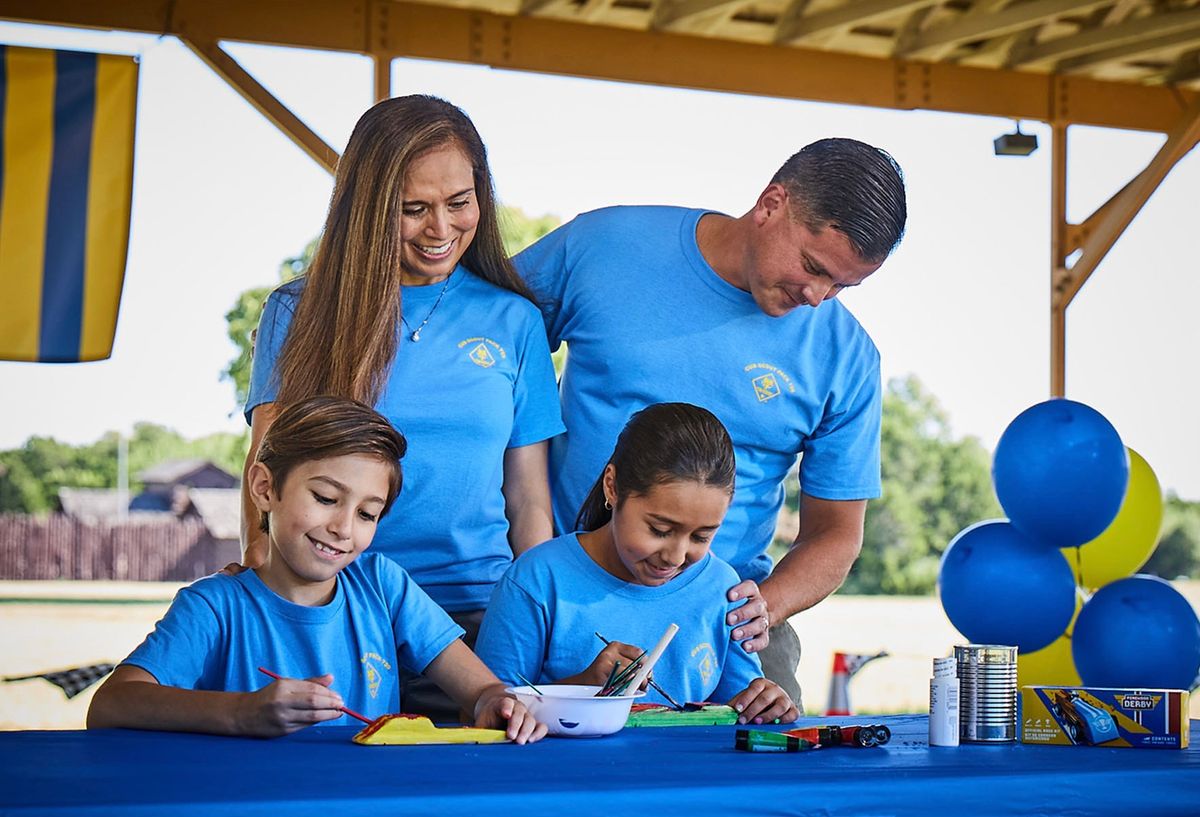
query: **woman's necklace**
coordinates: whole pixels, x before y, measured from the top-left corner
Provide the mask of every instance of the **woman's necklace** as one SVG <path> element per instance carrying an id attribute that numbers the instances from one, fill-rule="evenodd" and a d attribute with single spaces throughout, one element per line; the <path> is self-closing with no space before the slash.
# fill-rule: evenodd
<path id="1" fill-rule="evenodd" d="M 402 322 L 406 328 L 411 330 L 410 339 L 413 342 L 419 342 L 421 332 L 424 328 L 440 304 L 443 298 L 446 293 L 451 276 L 447 276 L 440 292 L 433 306 L 418 327 L 414 331 L 403 316 L 401 316 Z"/>

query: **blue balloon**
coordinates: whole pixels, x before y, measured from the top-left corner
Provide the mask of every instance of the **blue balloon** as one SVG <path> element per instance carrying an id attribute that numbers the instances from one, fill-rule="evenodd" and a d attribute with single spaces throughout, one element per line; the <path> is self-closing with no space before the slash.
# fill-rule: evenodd
<path id="1" fill-rule="evenodd" d="M 1012 524 L 1036 540 L 1054 548 L 1078 546 L 1091 541 L 1109 527 L 1119 511 L 1128 484 L 1129 466 L 1127 451 L 1115 429 L 1099 412 L 1082 403 L 1060 398 L 1034 405 L 1017 416 L 1007 427 L 996 446 L 992 470 L 997 497 Z"/>
<path id="2" fill-rule="evenodd" d="M 1110 583 L 1099 589 L 1081 609 L 1072 634 L 1072 651 L 1078 673 L 1085 685 L 1103 687 L 1132 687 L 1154 689 L 1191 689 L 1200 673 L 1200 620 L 1188 601 L 1166 581 L 1149 575 L 1136 575 Z"/>
<path id="3" fill-rule="evenodd" d="M 1021 652 L 1032 652 L 1049 645 L 1064 633 L 1075 611 L 1075 585 L 1073 573 L 1066 559 L 1059 550 L 1033 540 L 1004 519 L 980 522 L 963 530 L 949 544 L 941 561 L 938 584 L 942 605 L 952 624 L 972 643 L 1017 646 Z"/>

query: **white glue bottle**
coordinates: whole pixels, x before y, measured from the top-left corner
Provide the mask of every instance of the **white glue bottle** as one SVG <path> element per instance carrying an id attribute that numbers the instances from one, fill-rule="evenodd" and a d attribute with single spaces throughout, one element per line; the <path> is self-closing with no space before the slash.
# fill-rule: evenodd
<path id="1" fill-rule="evenodd" d="M 957 666 L 955 657 L 934 658 L 933 665 L 933 677 L 930 682 L 929 735 L 929 745 L 955 747 L 959 745 L 960 728 L 959 721 L 959 705 L 960 685 L 956 674 Z"/>

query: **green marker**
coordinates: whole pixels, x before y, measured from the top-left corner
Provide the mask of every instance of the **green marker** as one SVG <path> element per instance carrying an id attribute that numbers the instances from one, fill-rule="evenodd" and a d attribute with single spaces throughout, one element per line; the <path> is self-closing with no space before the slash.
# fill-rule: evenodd
<path id="1" fill-rule="evenodd" d="M 735 734 L 735 749 L 752 752 L 795 752 L 804 751 L 816 748 L 813 743 L 807 740 L 772 731 L 738 729 Z"/>

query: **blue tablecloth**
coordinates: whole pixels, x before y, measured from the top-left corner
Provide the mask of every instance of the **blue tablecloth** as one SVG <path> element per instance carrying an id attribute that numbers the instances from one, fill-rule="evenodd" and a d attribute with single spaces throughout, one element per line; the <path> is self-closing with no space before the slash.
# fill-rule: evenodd
<path id="1" fill-rule="evenodd" d="M 116 730 L 0 733 L 0 815 L 262 814 L 270 817 L 499 814 L 505 817 L 630 817 L 634 815 L 820 815 L 1033 814 L 1075 815 L 1200 814 L 1200 721 L 1192 722 L 1192 747 L 1186 751 L 1025 746 L 1018 744 L 929 748 L 925 716 L 805 719 L 800 725 L 833 722 L 881 722 L 893 729 L 892 743 L 878 749 L 826 749 L 798 754 L 751 754 L 733 750 L 734 727 L 639 728 L 601 739 L 548 739 L 532 746 L 363 747 L 352 743 L 353 727 L 311 728 L 284 739 L 262 740 Z"/>

